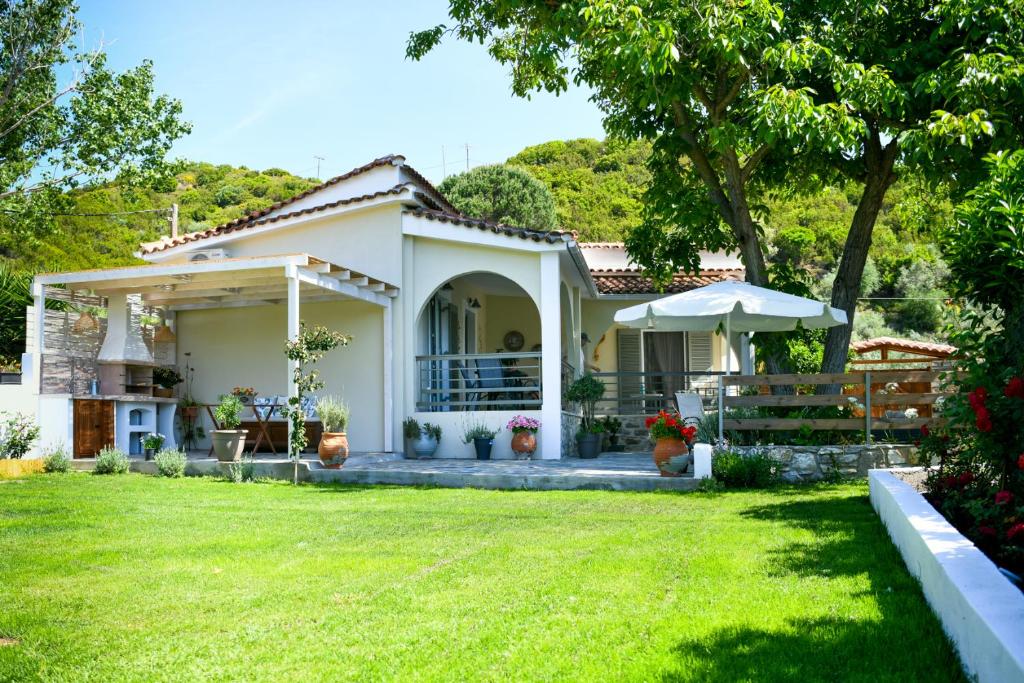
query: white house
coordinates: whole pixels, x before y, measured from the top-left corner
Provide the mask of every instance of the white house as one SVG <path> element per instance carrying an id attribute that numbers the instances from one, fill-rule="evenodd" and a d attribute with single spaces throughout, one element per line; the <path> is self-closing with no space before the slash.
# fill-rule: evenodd
<path id="1" fill-rule="evenodd" d="M 705 387 L 723 367 L 727 347 L 717 335 L 620 330 L 612 321 L 616 309 L 662 295 L 640 271 L 630 266 L 621 244 L 580 244 L 572 233 L 490 224 L 461 214 L 398 154 L 379 158 L 288 200 L 221 226 L 141 245 L 139 255 L 147 265 L 36 276 L 23 380 L 37 393 L 44 445 L 63 441 L 84 457 L 105 441 L 136 450 L 138 435 L 148 430 L 174 431 L 177 398 L 151 397 L 152 367 L 165 365 L 194 370 L 190 386 L 175 389 L 209 404 L 234 387 L 253 387 L 261 398 L 288 394 L 291 369 L 283 354 L 283 342 L 296 334 L 301 320 L 352 334 L 351 345 L 331 352 L 318 366 L 330 393 L 342 396 L 351 407 L 350 444 L 355 452 L 400 452 L 404 418 L 439 424 L 444 433 L 437 457 L 471 457 L 460 437 L 469 421 L 481 421 L 500 430 L 513 414 L 530 414 L 542 420 L 537 456 L 549 459 L 569 454 L 578 419 L 573 406 L 562 406 L 562 384 L 587 370 L 609 383 L 602 411 L 639 414 L 661 407 L 675 389 Z M 678 275 L 666 291 L 676 292 L 744 274 L 737 258 L 705 253 L 701 275 Z M 68 301 L 68 311 L 43 311 L 46 298 Z M 497 438 L 494 457 L 510 457 L 508 438 Z M 731 346 L 739 368 L 742 342 L 735 338 Z"/>

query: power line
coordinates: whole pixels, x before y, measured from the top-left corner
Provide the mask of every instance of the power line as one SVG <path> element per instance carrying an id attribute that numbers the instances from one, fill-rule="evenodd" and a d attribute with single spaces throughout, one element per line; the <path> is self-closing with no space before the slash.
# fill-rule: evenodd
<path id="1" fill-rule="evenodd" d="M 152 213 L 166 213 L 171 211 L 171 208 L 162 208 L 158 209 L 138 210 L 131 211 L 82 213 L 45 213 L 40 215 L 51 217 L 98 217 Z M 24 215 L 28 212 L 8 209 L 0 209 L 0 212 L 13 215 Z"/>

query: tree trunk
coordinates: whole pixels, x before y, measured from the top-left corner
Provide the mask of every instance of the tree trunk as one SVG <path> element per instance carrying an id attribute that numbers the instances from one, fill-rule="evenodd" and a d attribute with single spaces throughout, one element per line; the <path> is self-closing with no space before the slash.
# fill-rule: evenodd
<path id="1" fill-rule="evenodd" d="M 845 369 L 856 308 L 860 292 L 863 273 L 871 244 L 873 229 L 888 189 L 895 180 L 893 169 L 898 150 L 897 142 L 893 140 L 883 148 L 877 131 L 873 131 L 867 145 L 865 162 L 867 170 L 864 189 L 852 222 L 832 290 L 831 306 L 846 312 L 849 324 L 830 328 L 827 332 L 822 365 L 822 373 L 840 373 Z M 820 385 L 823 393 L 838 393 L 839 385 Z"/>

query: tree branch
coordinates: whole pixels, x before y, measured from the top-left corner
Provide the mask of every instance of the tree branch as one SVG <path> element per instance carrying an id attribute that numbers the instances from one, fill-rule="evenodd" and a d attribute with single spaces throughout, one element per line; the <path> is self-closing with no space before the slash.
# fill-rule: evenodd
<path id="1" fill-rule="evenodd" d="M 741 177 L 744 184 L 747 183 L 760 163 L 773 147 L 773 143 L 765 143 L 747 158 L 746 163 L 742 166 L 741 173 Z"/>
<path id="2" fill-rule="evenodd" d="M 679 135 L 689 147 L 688 155 L 693 162 L 696 170 L 709 189 L 709 196 L 726 222 L 732 225 L 734 220 L 733 208 L 707 155 L 697 140 L 694 133 L 695 127 L 692 118 L 680 101 L 674 100 L 671 105 Z"/>

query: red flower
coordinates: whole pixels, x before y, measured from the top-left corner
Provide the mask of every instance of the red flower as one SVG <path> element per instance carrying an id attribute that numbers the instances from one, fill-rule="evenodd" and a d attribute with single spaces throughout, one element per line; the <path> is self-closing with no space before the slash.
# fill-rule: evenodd
<path id="1" fill-rule="evenodd" d="M 958 483 L 962 486 L 966 486 L 974 481 L 975 477 L 972 472 L 966 471 L 959 476 Z"/>
<path id="2" fill-rule="evenodd" d="M 1024 378 L 1014 376 L 1016 377 L 1011 378 L 1004 390 L 1004 394 L 1006 397 L 1013 398 L 1024 399 Z"/>
<path id="3" fill-rule="evenodd" d="M 645 426 L 648 430 L 649 429 L 656 423 L 658 418 L 656 417 L 648 417 L 645 421 Z"/>
<path id="4" fill-rule="evenodd" d="M 976 410 L 976 425 L 979 431 L 988 432 L 992 430 L 992 424 L 990 414 L 984 406 L 982 406 Z"/>
<path id="5" fill-rule="evenodd" d="M 995 505 L 1005 505 L 1011 503 L 1014 497 L 1011 491 L 1003 490 L 996 493 L 995 498 Z"/>
<path id="6" fill-rule="evenodd" d="M 1022 453 L 1019 457 L 1017 461 L 1018 468 L 1021 470 L 1024 470 L 1024 453 Z"/>
<path id="7" fill-rule="evenodd" d="M 953 476 L 945 476 L 941 481 L 942 485 L 947 488 L 952 488 L 956 486 L 958 482 L 957 478 Z"/>
<path id="8" fill-rule="evenodd" d="M 981 535 L 988 537 L 993 538 L 997 536 L 997 532 L 992 526 L 983 525 L 978 527 L 978 530 Z"/>
<path id="9" fill-rule="evenodd" d="M 1015 524 L 1009 528 L 1006 535 L 1008 540 L 1014 540 L 1018 536 L 1024 535 L 1024 522 Z"/>
<path id="10" fill-rule="evenodd" d="M 930 434 L 930 432 L 927 424 L 923 424 L 925 425 L 922 425 L 920 430 L 923 437 L 928 437 Z"/>

